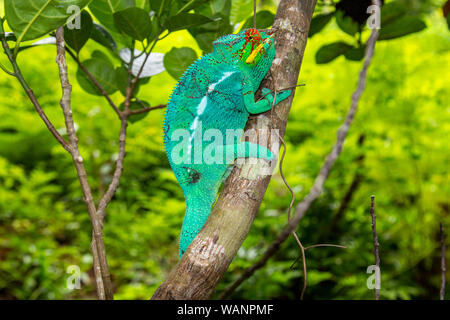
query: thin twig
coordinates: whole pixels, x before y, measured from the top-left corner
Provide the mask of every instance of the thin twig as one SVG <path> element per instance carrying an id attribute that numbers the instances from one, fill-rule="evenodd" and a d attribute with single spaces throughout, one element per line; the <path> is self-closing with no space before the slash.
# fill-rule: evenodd
<path id="1" fill-rule="evenodd" d="M 445 239 L 445 235 L 442 223 L 440 223 L 440 232 L 441 252 L 441 281 L 440 296 L 440 300 L 444 300 L 445 296 L 446 276 L 446 261 L 445 257 L 446 253 Z"/>
<path id="2" fill-rule="evenodd" d="M 130 110 L 128 111 L 128 115 L 133 115 L 145 113 L 149 112 L 153 110 L 166 108 L 168 106 L 165 104 L 161 104 L 159 105 L 150 107 L 146 107 L 141 109 L 134 110 Z"/>
<path id="3" fill-rule="evenodd" d="M 71 102 L 71 86 L 69 82 L 68 71 L 65 56 L 64 33 L 64 27 L 58 27 L 56 34 L 56 40 L 57 54 L 56 61 L 58 65 L 62 91 L 62 97 L 60 102 L 63 112 L 65 120 L 67 132 L 72 151 L 71 153 L 83 193 L 85 202 L 87 206 L 93 229 L 93 248 L 95 252 L 94 257 L 98 258 L 98 264 L 100 267 L 104 291 L 104 296 L 103 292 L 99 291 L 99 299 L 113 299 L 113 293 L 104 244 L 100 217 L 97 213 L 82 158 L 78 148 L 78 138 L 75 131 L 74 121 L 72 117 Z M 96 279 L 97 284 L 101 279 Z"/>
<path id="4" fill-rule="evenodd" d="M 12 52 L 7 42 L 3 27 L 3 23 L 4 22 L 0 21 L 0 36 L 3 48 L 14 70 L 14 75 L 18 80 L 24 89 L 27 95 L 35 108 L 36 111 L 43 121 L 49 130 L 56 139 L 66 151 L 71 152 L 71 147 L 67 141 L 62 137 L 48 118 L 45 113 L 38 101 L 34 93 L 25 80 L 18 65 Z"/>
<path id="5" fill-rule="evenodd" d="M 100 84 L 97 80 L 88 70 L 81 62 L 77 56 L 67 47 L 66 50 L 78 65 L 80 68 L 88 77 L 94 85 L 100 92 L 105 98 L 110 105 L 118 116 L 121 117 L 121 112 L 116 105 L 109 96 L 109 95 Z"/>
<path id="6" fill-rule="evenodd" d="M 372 219 L 372 228 L 373 234 L 374 250 L 375 262 L 377 269 L 379 271 L 380 265 L 379 249 L 379 245 L 378 238 L 376 228 L 376 223 L 375 202 L 375 196 L 371 195 L 371 203 L 370 212 Z M 375 287 L 375 300 L 379 300 L 379 289 L 377 285 Z M 378 271 L 374 274 L 377 276 L 380 275 Z M 376 279 L 376 283 L 378 283 L 380 279 Z"/>
<path id="7" fill-rule="evenodd" d="M 253 275 L 255 271 L 263 267 L 267 262 L 279 249 L 281 245 L 297 227 L 299 222 L 303 217 L 313 202 L 322 192 L 323 186 L 329 174 L 332 167 L 340 154 L 342 150 L 344 141 L 352 123 L 357 110 L 358 104 L 365 87 L 368 68 L 371 62 L 373 55 L 376 41 L 378 37 L 378 33 L 377 29 L 373 29 L 367 43 L 364 64 L 359 76 L 357 88 L 352 96 L 352 102 L 343 124 L 338 131 L 336 142 L 332 150 L 326 158 L 324 163 L 308 195 L 297 205 L 295 215 L 272 244 L 267 248 L 263 256 L 253 265 L 245 270 L 243 274 L 228 288 L 224 292 L 220 297 L 223 299 L 229 296 L 240 284 Z"/>

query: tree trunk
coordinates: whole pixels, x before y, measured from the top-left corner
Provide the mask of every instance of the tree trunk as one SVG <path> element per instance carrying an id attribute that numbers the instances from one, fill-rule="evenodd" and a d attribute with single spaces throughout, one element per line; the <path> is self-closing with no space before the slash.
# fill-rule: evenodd
<path id="1" fill-rule="evenodd" d="M 255 218 L 270 180 L 270 175 L 259 175 L 264 168 L 264 160 L 258 160 L 235 167 L 229 177 L 210 216 L 202 229 L 178 263 L 163 283 L 156 291 L 151 299 L 205 299 L 211 296 L 220 280 L 246 237 Z M 293 87 L 297 84 L 298 78 L 309 31 L 310 22 L 317 0 L 281 0 L 278 7 L 273 26 L 275 30 L 276 55 L 268 77 L 263 82 L 261 87 L 280 90 Z M 274 110 L 251 118 L 247 124 L 246 131 L 251 141 L 256 142 L 263 137 L 262 132 L 269 133 L 276 129 L 280 137 L 284 136 L 288 117 L 294 93 L 289 98 L 277 105 Z M 278 142 L 275 149 L 273 143 L 271 150 L 276 153 L 279 148 Z M 278 141 L 278 135 L 268 139 Z"/>

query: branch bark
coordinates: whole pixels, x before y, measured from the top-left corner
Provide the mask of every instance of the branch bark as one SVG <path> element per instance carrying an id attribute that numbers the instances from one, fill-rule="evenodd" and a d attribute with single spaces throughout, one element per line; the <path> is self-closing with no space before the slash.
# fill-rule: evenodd
<path id="1" fill-rule="evenodd" d="M 64 27 L 59 27 L 56 32 L 56 40 L 57 54 L 56 61 L 58 65 L 62 92 L 62 97 L 60 103 L 64 115 L 67 133 L 71 149 L 71 154 L 77 173 L 83 193 L 85 202 L 87 206 L 93 230 L 93 241 L 92 248 L 94 253 L 93 257 L 99 260 L 93 263 L 100 266 L 100 274 L 98 270 L 94 270 L 96 276 L 101 275 L 101 282 L 99 278 L 95 279 L 97 283 L 103 282 L 98 288 L 98 294 L 100 299 L 113 299 L 112 285 L 107 262 L 106 253 L 103 240 L 102 225 L 102 220 L 100 216 L 97 212 L 92 194 L 88 181 L 86 171 L 84 167 L 83 160 L 78 147 L 78 138 L 75 131 L 74 121 L 72 117 L 71 102 L 71 93 L 72 87 L 69 82 L 68 72 L 65 55 L 64 32 Z M 103 288 L 104 292 L 101 291 Z"/>
<path id="2" fill-rule="evenodd" d="M 270 176 L 258 176 L 264 163 L 262 159 L 256 163 L 247 163 L 240 167 L 235 167 L 230 175 L 208 220 L 189 248 L 161 286 L 156 291 L 151 299 L 205 299 L 211 295 L 246 237 L 255 218 L 270 180 Z M 281 0 L 278 7 L 273 26 L 275 32 L 276 54 L 269 77 L 262 83 L 261 87 L 277 89 L 296 86 L 308 35 L 310 22 L 317 0 Z M 251 118 L 247 124 L 246 131 L 257 130 L 256 134 L 249 135 L 251 140 L 257 141 L 261 136 L 259 129 L 267 133 L 272 129 L 278 130 L 279 136 L 283 137 L 285 132 L 288 117 L 294 94 L 278 105 L 273 112 Z M 269 117 L 271 121 L 263 121 Z"/>
<path id="3" fill-rule="evenodd" d="M 345 138 L 352 123 L 357 109 L 360 98 L 365 88 L 367 72 L 373 56 L 376 41 L 378 37 L 378 33 L 377 29 L 373 29 L 367 44 L 364 63 L 363 67 L 359 75 L 359 79 L 357 87 L 352 96 L 352 102 L 343 124 L 338 130 L 336 142 L 331 151 L 326 158 L 314 183 L 307 196 L 297 205 L 295 214 L 294 216 L 276 239 L 269 247 L 261 258 L 254 264 L 245 270 L 243 274 L 221 295 L 221 298 L 226 298 L 242 283 L 247 279 L 252 276 L 254 272 L 263 267 L 272 256 L 278 251 L 282 244 L 296 229 L 299 223 L 312 203 L 319 197 L 322 192 L 324 184 L 329 174 L 331 169 L 342 150 Z M 375 4 L 379 5 L 379 1 L 375 0 Z"/>

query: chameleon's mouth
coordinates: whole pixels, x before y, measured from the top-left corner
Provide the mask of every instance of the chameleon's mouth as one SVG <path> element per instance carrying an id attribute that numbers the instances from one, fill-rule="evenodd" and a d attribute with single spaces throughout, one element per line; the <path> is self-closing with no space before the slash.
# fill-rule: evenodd
<path id="1" fill-rule="evenodd" d="M 246 63 L 249 64 L 253 63 L 258 53 L 263 49 L 266 44 L 270 44 L 271 42 L 272 37 L 273 39 L 274 34 L 272 34 L 261 43 L 260 43 L 254 51 L 253 50 L 247 59 L 246 58 Z"/>

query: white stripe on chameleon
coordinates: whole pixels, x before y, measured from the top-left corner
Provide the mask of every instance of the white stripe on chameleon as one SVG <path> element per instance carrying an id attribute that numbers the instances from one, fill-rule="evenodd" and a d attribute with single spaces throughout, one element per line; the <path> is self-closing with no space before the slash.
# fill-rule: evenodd
<path id="1" fill-rule="evenodd" d="M 197 108 L 196 116 L 190 128 L 192 132 L 190 136 L 188 148 L 187 153 L 189 157 L 191 155 L 192 145 L 192 141 L 195 135 L 195 129 L 197 128 L 199 121 L 199 116 L 205 111 L 207 104 L 207 97 L 209 93 L 213 92 L 216 86 L 223 81 L 235 73 L 235 71 L 231 72 L 224 72 L 222 78 L 220 79 L 216 82 L 210 85 L 209 85 L 207 93 L 201 100 Z"/>

